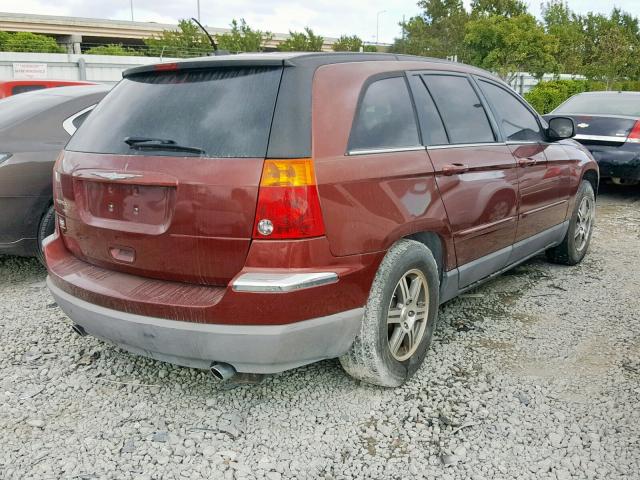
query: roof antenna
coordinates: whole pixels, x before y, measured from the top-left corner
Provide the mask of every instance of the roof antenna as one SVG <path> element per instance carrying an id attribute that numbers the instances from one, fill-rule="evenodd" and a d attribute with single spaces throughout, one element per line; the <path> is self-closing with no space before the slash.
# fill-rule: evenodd
<path id="1" fill-rule="evenodd" d="M 220 55 L 224 55 L 230 53 L 227 51 L 223 51 L 219 50 L 217 45 L 214 39 L 204 27 L 197 19 L 192 17 L 191 20 L 195 22 L 206 35 L 208 38 L 213 48 L 213 52 L 209 55 L 213 55 L 215 56 Z"/>

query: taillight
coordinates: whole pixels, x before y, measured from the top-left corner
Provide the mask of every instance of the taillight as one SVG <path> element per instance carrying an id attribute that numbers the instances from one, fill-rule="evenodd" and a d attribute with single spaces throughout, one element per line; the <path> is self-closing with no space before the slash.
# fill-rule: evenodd
<path id="1" fill-rule="evenodd" d="M 636 121 L 631 131 L 628 136 L 626 141 L 628 142 L 635 143 L 640 143 L 640 121 Z"/>
<path id="2" fill-rule="evenodd" d="M 253 236 L 260 239 L 288 239 L 307 238 L 321 236 L 325 233 L 312 159 L 273 160 L 267 159 L 264 163 L 258 198 Z"/>

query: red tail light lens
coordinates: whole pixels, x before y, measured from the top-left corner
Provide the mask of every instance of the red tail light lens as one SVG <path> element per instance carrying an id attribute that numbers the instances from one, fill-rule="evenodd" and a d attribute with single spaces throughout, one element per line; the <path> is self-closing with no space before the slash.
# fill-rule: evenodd
<path id="1" fill-rule="evenodd" d="M 257 239 L 295 239 L 321 236 L 325 233 L 312 159 L 296 159 L 294 160 L 265 160 L 259 192 L 253 236 Z"/>
<path id="2" fill-rule="evenodd" d="M 638 143 L 640 143 L 640 121 L 636 121 L 632 129 L 627 138 L 627 142 Z"/>

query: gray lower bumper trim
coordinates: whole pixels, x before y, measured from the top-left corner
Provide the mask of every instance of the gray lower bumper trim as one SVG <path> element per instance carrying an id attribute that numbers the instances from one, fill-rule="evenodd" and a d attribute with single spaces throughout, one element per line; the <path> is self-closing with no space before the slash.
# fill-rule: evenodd
<path id="1" fill-rule="evenodd" d="M 75 323 L 83 327 L 89 335 L 107 340 L 133 353 L 184 366 L 207 369 L 213 361 L 229 363 L 239 372 L 256 373 L 276 373 L 324 359 L 337 357 L 347 352 L 360 328 L 363 312 L 362 308 L 355 309 L 329 316 L 283 325 L 263 326 L 203 324 L 143 316 L 110 309 L 89 303 L 64 292 L 47 279 L 48 287 L 60 307 Z"/>

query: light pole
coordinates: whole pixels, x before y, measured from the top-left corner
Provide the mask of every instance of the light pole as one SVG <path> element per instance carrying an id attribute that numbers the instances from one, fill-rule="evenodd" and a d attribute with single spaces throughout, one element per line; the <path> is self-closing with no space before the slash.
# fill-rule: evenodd
<path id="1" fill-rule="evenodd" d="M 200 0 L 197 0 L 197 18 L 200 23 L 201 20 L 201 15 L 200 4 Z"/>
<path id="2" fill-rule="evenodd" d="M 379 23 L 380 15 L 386 12 L 386 10 L 380 10 L 382 11 L 378 11 L 376 15 L 376 44 L 380 43 L 379 42 Z"/>
<path id="3" fill-rule="evenodd" d="M 130 0 L 131 19 L 132 23 L 134 20 L 134 13 L 133 0 Z"/>

